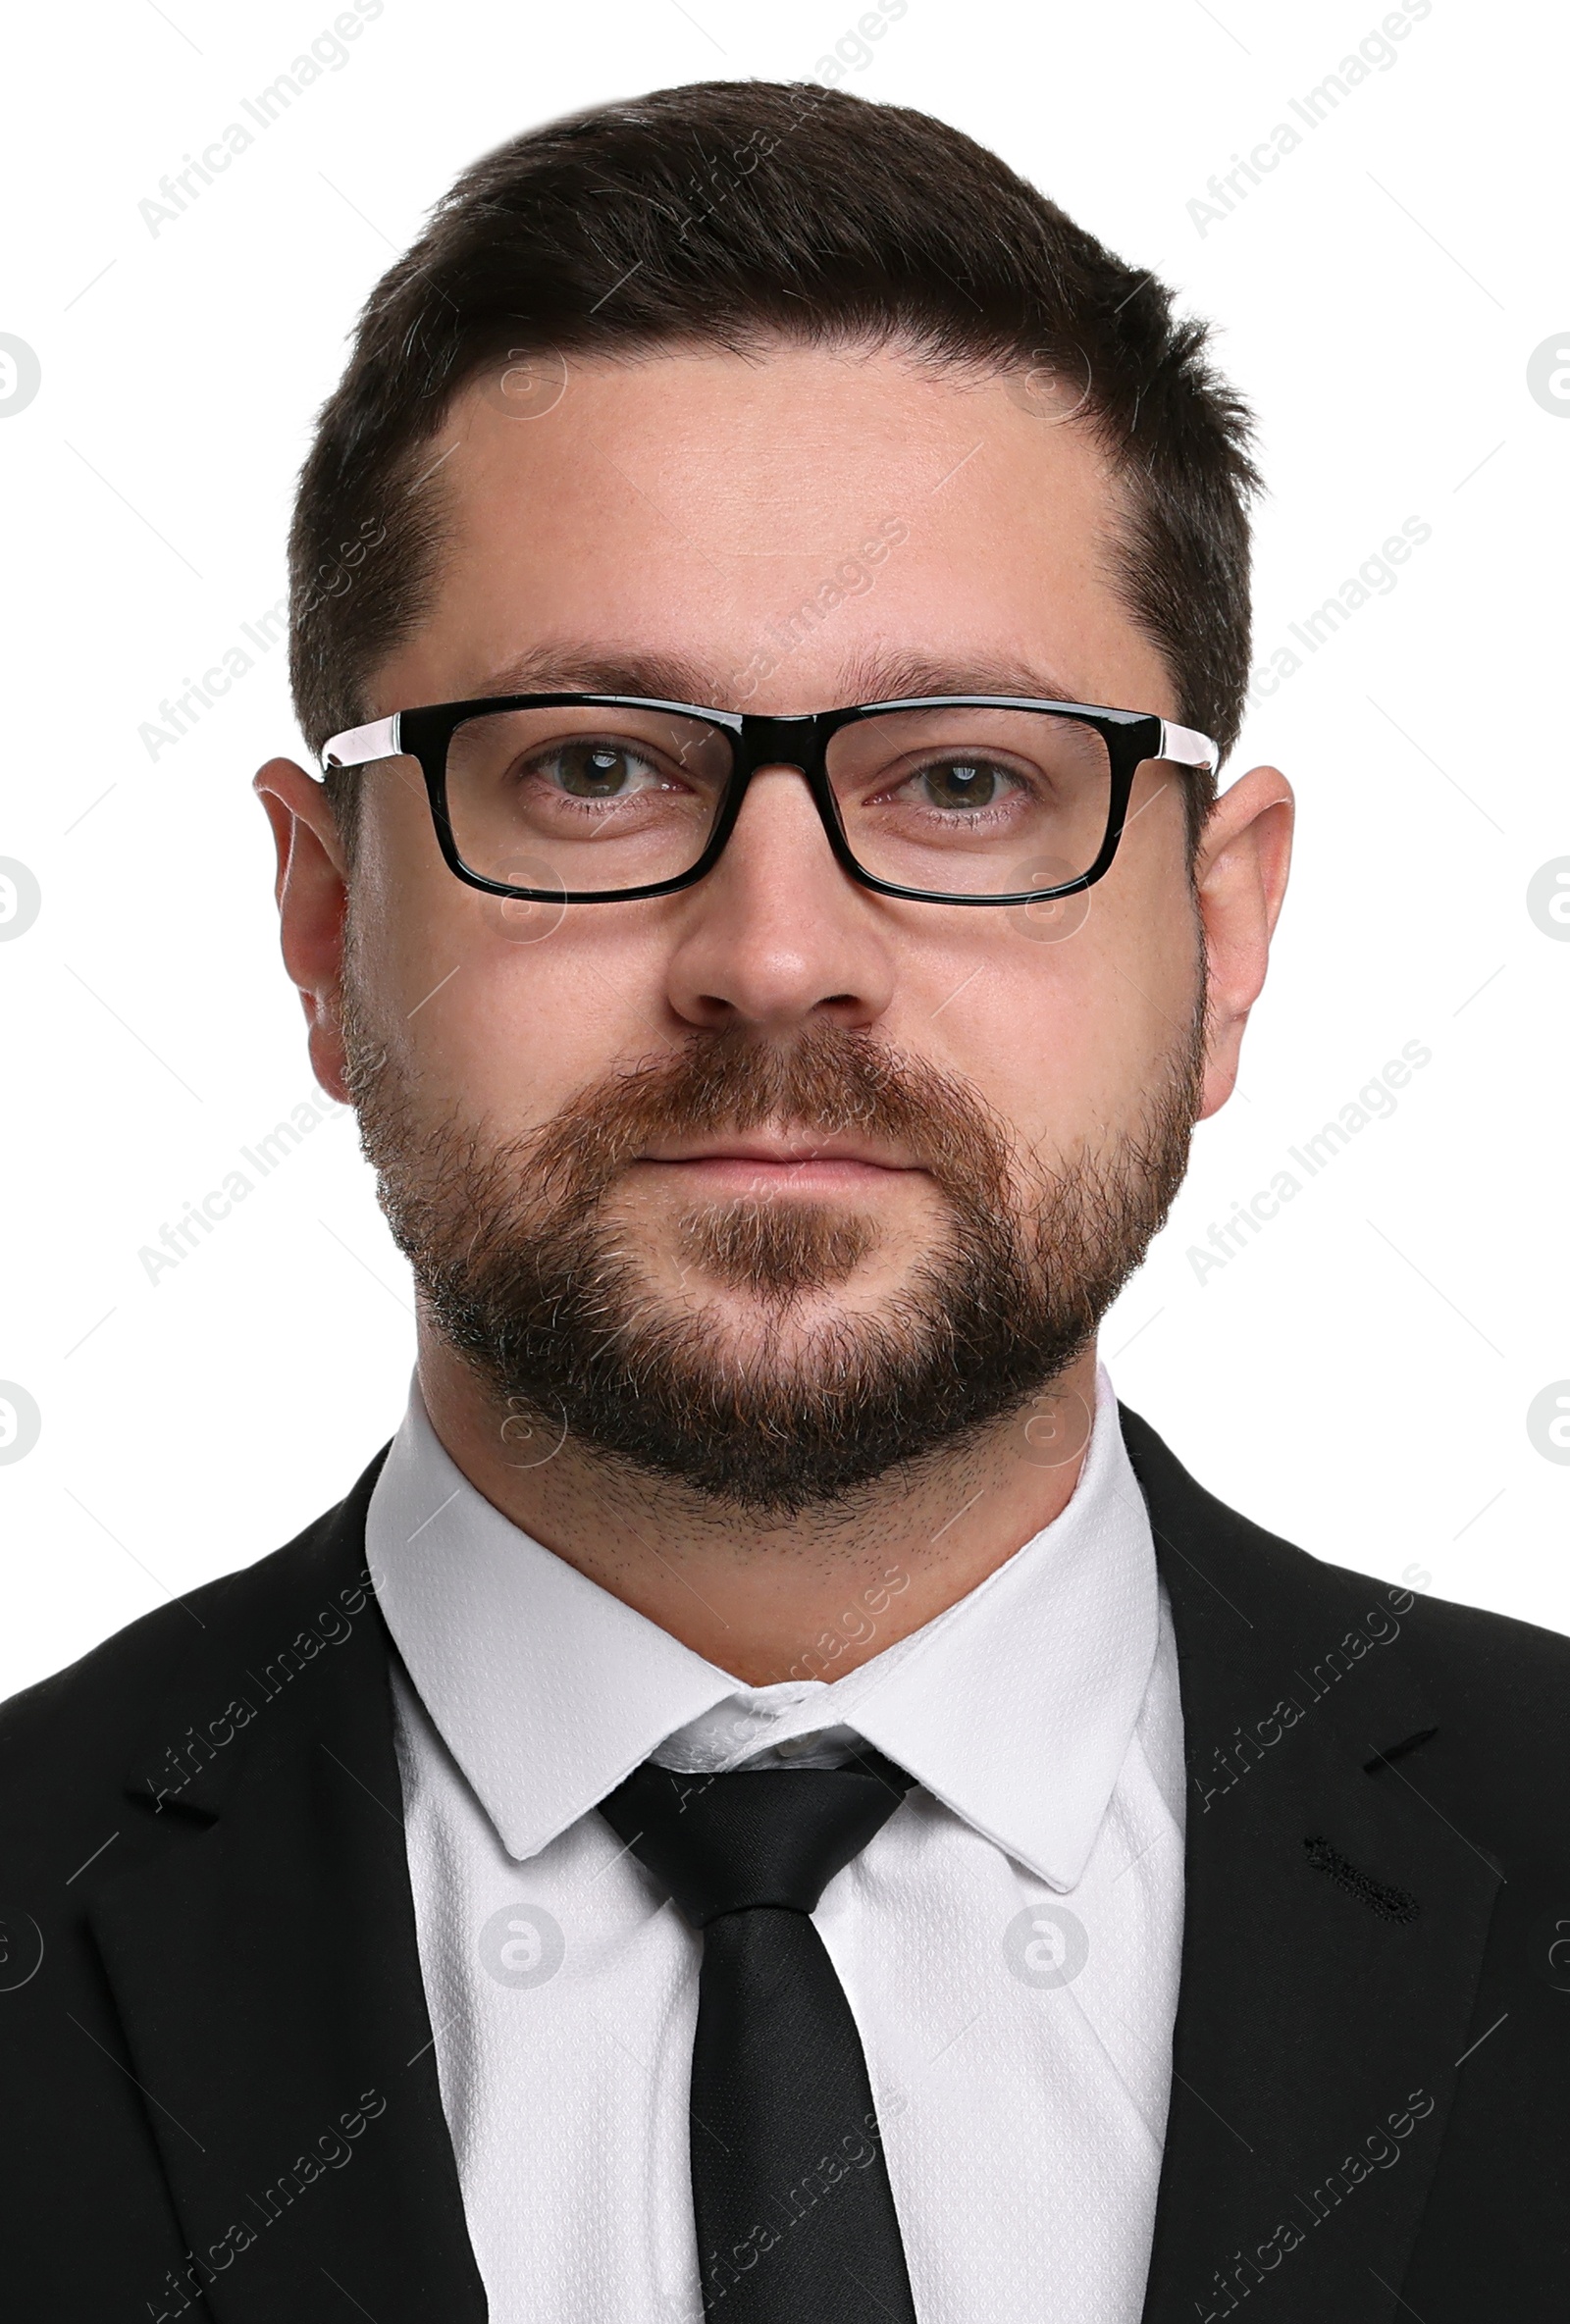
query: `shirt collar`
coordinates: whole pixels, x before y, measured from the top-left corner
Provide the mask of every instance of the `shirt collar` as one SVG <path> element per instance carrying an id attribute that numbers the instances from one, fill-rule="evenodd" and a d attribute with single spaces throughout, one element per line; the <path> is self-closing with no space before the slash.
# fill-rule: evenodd
<path id="1" fill-rule="evenodd" d="M 846 1727 L 888 1755 L 965 1821 L 1057 1889 L 1075 1886 L 1095 1841 L 1144 1701 L 1158 1635 L 1158 1583 L 1149 1519 L 1123 1441 L 1114 1392 L 1103 1369 L 1089 1448 L 1073 1497 L 1058 1517 L 953 1607 L 842 1678 L 749 1688 L 589 1579 L 506 1520 L 463 1476 L 438 1440 L 416 1387 L 368 1507 L 366 1550 L 380 1604 L 417 1692 L 514 1860 L 532 1858 L 655 1752 L 686 1766 L 733 1767 L 768 1745 Z"/>

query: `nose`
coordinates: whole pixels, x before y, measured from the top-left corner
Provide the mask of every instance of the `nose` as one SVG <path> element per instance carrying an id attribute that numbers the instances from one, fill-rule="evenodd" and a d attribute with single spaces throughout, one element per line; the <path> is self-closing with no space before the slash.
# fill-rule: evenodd
<path id="1" fill-rule="evenodd" d="M 719 863 L 682 899 L 686 908 L 667 971 L 670 1006 L 691 1025 L 715 1030 L 740 1022 L 776 1035 L 824 1018 L 848 1028 L 866 1028 L 886 1011 L 894 990 L 894 927 L 879 900 L 853 881 L 835 859 L 804 775 L 793 765 L 774 763 L 758 768 Z"/>

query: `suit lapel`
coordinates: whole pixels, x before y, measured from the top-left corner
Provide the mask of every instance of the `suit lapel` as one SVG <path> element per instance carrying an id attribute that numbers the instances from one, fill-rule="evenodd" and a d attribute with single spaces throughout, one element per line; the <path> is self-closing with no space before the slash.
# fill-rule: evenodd
<path id="1" fill-rule="evenodd" d="M 190 2252 L 183 2275 L 147 2288 L 149 2317 L 175 2318 L 199 2287 L 221 2324 L 276 2324 L 279 2317 L 345 2324 L 366 2313 L 378 2324 L 481 2324 L 487 2306 L 467 2237 L 419 1968 L 389 1689 L 390 1642 L 363 1574 L 364 1514 L 374 1469 L 286 1575 L 265 1616 L 249 1598 L 243 1624 L 215 1625 L 152 1730 L 166 1739 L 249 1708 L 243 1728 L 160 1813 L 163 1844 L 96 1893 L 91 1921 Z M 144 1817 L 161 1773 L 153 1751 L 131 1773 Z M 309 1648 L 348 1621 L 348 1636 Z"/>
<path id="2" fill-rule="evenodd" d="M 1269 2317 L 1359 2324 L 1399 2316 L 1398 2295 L 1470 2032 L 1468 2028 L 1499 1872 L 1425 1794 L 1421 1741 L 1435 1724 L 1402 1663 L 1393 1592 L 1290 1551 L 1202 1493 L 1141 1420 L 1125 1414 L 1125 1433 L 1149 1508 L 1178 1640 L 1188 1778 L 1184 1938 L 1168 2130 L 1144 2324 L 1215 2324 L 1256 2295 Z"/>

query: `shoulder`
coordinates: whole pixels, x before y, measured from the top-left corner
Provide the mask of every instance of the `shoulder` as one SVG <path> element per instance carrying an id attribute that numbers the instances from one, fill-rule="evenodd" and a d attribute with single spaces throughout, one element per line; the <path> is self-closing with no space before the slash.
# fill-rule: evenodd
<path id="1" fill-rule="evenodd" d="M 0 1705 L 0 1846 L 21 1844 L 28 1833 L 64 1835 L 82 1817 L 102 1823 L 137 1774 L 139 1758 L 148 1760 L 149 1788 L 156 1782 L 156 1754 L 174 1752 L 206 1706 L 218 1718 L 252 1665 L 262 1685 L 267 1667 L 292 1672 L 348 1633 L 374 1600 L 364 1562 L 364 1511 L 384 1455 L 380 1454 L 346 1497 L 283 1548 L 134 1622 L 74 1663 Z"/>
<path id="2" fill-rule="evenodd" d="M 1371 1646 L 1400 1645 L 1399 1662 L 1449 1722 L 1490 1729 L 1501 1747 L 1541 1750 L 1546 1730 L 1570 1730 L 1570 1638 L 1528 1622 L 1414 1593 L 1287 1543 L 1228 1506 L 1194 1480 L 1144 1420 L 1124 1408 L 1121 1415 L 1130 1459 L 1148 1506 L 1164 1579 L 1183 1610 L 1180 1625 L 1198 1646 L 1264 1633 L 1311 1664 L 1321 1655 L 1365 1655 Z"/>

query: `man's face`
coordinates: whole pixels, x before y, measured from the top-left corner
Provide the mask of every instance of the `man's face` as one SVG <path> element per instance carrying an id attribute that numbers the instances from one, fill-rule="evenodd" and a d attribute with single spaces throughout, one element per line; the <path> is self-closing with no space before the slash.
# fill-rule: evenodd
<path id="1" fill-rule="evenodd" d="M 500 902 L 459 883 L 440 859 L 417 767 L 405 759 L 366 771 L 349 910 L 347 1057 L 331 1004 L 314 1028 L 318 1072 L 357 1095 L 391 1213 L 440 1322 L 493 1389 L 564 1404 L 580 1435 L 745 1500 L 759 1481 L 746 1462 L 703 1475 L 702 1441 L 784 1426 L 828 1492 L 916 1451 L 887 1415 L 954 1370 L 986 1359 L 986 1303 L 1015 1301 L 1008 1360 L 961 1429 L 1031 1394 L 1074 1354 L 1171 1198 L 1193 1117 L 1227 1094 L 1229 1055 L 1202 1080 L 1203 934 L 1189 878 L 1180 776 L 1166 765 L 1141 769 L 1117 861 L 1096 887 L 1054 907 L 971 909 L 880 898 L 838 868 L 799 772 L 759 770 L 720 863 L 697 886 L 666 899 L 564 907 Z M 917 692 L 1015 692 L 1179 716 L 1173 677 L 1118 598 L 1113 560 L 1120 504 L 1095 443 L 1003 382 L 966 385 L 891 353 L 781 350 L 758 361 L 695 351 L 569 367 L 565 392 L 540 417 L 515 417 L 484 383 L 460 398 L 441 439 L 451 527 L 429 613 L 378 673 L 366 714 L 530 688 L 635 692 L 781 715 Z M 614 1406 L 659 1395 L 694 1420 L 688 1452 L 616 1443 Z M 846 1469 L 828 1454 L 860 1419 L 866 1447 Z M 598 1404 L 580 1375 L 599 1361 Z M 550 1341 L 571 1342 L 552 1377 Z"/>

